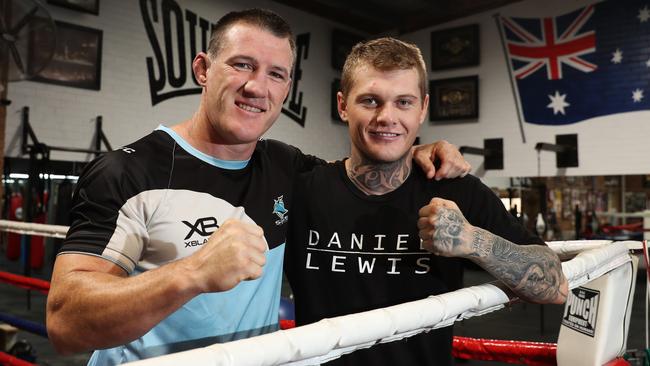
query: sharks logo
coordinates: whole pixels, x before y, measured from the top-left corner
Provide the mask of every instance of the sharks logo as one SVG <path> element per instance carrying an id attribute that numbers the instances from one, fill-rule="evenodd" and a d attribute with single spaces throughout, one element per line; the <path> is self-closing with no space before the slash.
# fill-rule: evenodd
<path id="1" fill-rule="evenodd" d="M 272 213 L 278 216 L 279 219 L 274 222 L 278 227 L 288 221 L 288 210 L 285 208 L 283 200 L 283 194 L 276 199 L 274 199 L 273 211 Z"/>

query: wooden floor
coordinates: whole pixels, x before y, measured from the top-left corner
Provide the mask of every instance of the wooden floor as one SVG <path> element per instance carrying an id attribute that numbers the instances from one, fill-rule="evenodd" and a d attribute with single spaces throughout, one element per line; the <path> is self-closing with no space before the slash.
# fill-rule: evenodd
<path id="1" fill-rule="evenodd" d="M 564 306 L 527 304 L 516 304 L 510 308 L 457 323 L 455 329 L 456 335 L 481 338 L 506 339 L 551 342 L 556 342 Z M 27 292 L 0 282 L 0 313 L 41 323 L 45 321 L 44 309 L 45 305 L 45 295 L 31 291 L 31 310 L 27 306 Z M 90 356 L 86 354 L 64 357 L 57 354 L 47 340 L 39 336 L 24 332 L 19 332 L 19 339 L 25 339 L 35 348 L 38 365 L 67 366 L 85 365 Z M 639 272 L 628 340 L 628 349 L 643 349 L 645 342 L 645 309 L 643 300 L 645 296 L 645 278 L 642 272 Z M 465 275 L 466 285 L 481 284 L 492 280 L 485 272 L 468 269 Z M 0 252 L 0 270 L 20 274 L 20 265 L 16 262 L 10 262 L 5 259 L 4 253 Z M 483 361 L 467 361 L 459 360 L 457 365 L 478 366 L 490 366 L 503 365 L 503 363 Z M 49 271 L 45 269 L 34 273 L 34 277 L 49 279 Z M 291 290 L 285 286 L 283 291 L 286 296 Z M 641 362 L 632 361 L 632 365 L 642 365 Z"/>

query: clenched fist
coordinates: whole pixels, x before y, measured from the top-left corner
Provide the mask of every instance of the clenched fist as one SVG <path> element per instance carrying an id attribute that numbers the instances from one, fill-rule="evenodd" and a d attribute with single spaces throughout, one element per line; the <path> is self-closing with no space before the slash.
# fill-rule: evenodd
<path id="1" fill-rule="evenodd" d="M 222 224 L 219 229 L 212 234 L 200 250 L 185 259 L 193 270 L 192 274 L 202 292 L 213 292 L 230 290 L 242 281 L 256 279 L 260 277 L 266 261 L 265 253 L 267 246 L 262 228 L 254 224 L 246 223 L 236 219 L 229 219 Z"/>
<path id="2" fill-rule="evenodd" d="M 472 252 L 471 244 L 472 240 L 472 226 L 467 221 L 455 203 L 451 201 L 439 198 L 433 198 L 430 203 L 419 210 L 419 217 L 417 225 L 419 230 L 419 235 L 423 242 L 423 247 L 427 250 L 437 255 L 449 257 L 468 257 Z"/>

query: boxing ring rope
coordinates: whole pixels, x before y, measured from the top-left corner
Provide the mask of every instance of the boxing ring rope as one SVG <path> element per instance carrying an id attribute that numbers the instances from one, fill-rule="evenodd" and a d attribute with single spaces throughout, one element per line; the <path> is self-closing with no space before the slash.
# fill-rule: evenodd
<path id="1" fill-rule="evenodd" d="M 13 366 L 35 366 L 34 364 L 15 357 L 10 355 L 3 352 L 0 352 L 0 365 Z"/>
<path id="2" fill-rule="evenodd" d="M 453 356 L 458 358 L 489 361 L 498 361 L 517 364 L 524 364 L 534 366 L 556 365 L 556 356 L 557 344 L 553 343 L 521 341 L 482 339 L 455 336 L 453 340 Z"/>
<path id="3" fill-rule="evenodd" d="M 409 337 L 429 330 L 448 326 L 457 321 L 485 314 L 502 308 L 513 300 L 495 284 L 490 283 L 470 287 L 420 300 L 380 309 L 323 320 L 312 324 L 246 339 L 206 347 L 135 362 L 128 364 L 134 366 L 194 364 L 192 365 L 312 365 L 326 362 L 358 349 L 367 348 L 379 343 L 385 343 Z M 595 248 L 578 253 L 572 260 L 561 263 L 570 288 L 580 286 L 632 260 L 628 251 L 641 248 L 639 242 L 617 242 L 609 245 L 602 243 L 586 246 Z"/>
<path id="4" fill-rule="evenodd" d="M 15 327 L 46 338 L 48 338 L 47 331 L 45 325 L 38 323 L 19 318 L 6 314 L 0 313 L 0 322 L 6 323 Z"/>
<path id="5" fill-rule="evenodd" d="M 0 271 L 0 281 L 8 284 L 29 290 L 36 290 L 46 295 L 48 294 L 50 286 L 50 282 L 40 279 L 27 277 L 6 272 Z M 11 325 L 23 330 L 48 338 L 46 327 L 41 324 L 11 316 L 6 314 L 0 313 L 0 321 Z"/>
<path id="6" fill-rule="evenodd" d="M 65 238 L 68 228 L 67 226 L 43 224 L 6 220 L 0 220 L 0 230 L 20 234 L 35 236 L 41 236 L 57 238 L 61 239 Z"/>
<path id="7" fill-rule="evenodd" d="M 171 365 L 182 364 L 227 365 L 306 365 L 322 363 L 358 349 L 405 338 L 433 329 L 449 326 L 456 321 L 482 315 L 502 308 L 507 304 L 518 299 L 512 299 L 495 284 L 489 283 L 386 308 L 324 320 L 313 324 L 229 343 L 221 344 L 137 362 L 133 365 Z M 628 251 L 641 249 L 640 242 L 613 242 L 605 240 L 567 241 L 546 243 L 563 259 L 574 257 L 561 265 L 572 289 L 630 261 Z M 490 360 L 532 365 L 554 365 L 556 345 L 550 343 L 480 339 L 454 337 L 454 357 Z M 0 226 L 3 230 L 20 234 L 63 238 L 68 228 L 64 226 L 39 224 L 0 220 Z M 49 282 L 0 271 L 0 281 L 28 289 L 48 293 Z M 47 336 L 42 325 L 12 323 L 13 318 L 6 318 L 8 323 L 40 335 Z M 284 321 L 282 329 L 291 328 L 293 323 Z M 0 322 L 4 316 L 0 313 Z"/>
<path id="8" fill-rule="evenodd" d="M 35 290 L 45 294 L 49 293 L 50 283 L 47 281 L 35 278 L 27 277 L 7 272 L 0 271 L 0 282 L 2 282 L 19 287 L 29 290 Z"/>
<path id="9" fill-rule="evenodd" d="M 67 226 L 39 224 L 7 220 L 0 220 L 0 230 L 24 235 L 60 238 L 65 238 L 68 228 Z M 41 279 L 28 277 L 7 272 L 0 271 L 0 282 L 25 289 L 38 291 L 46 295 L 51 287 L 49 282 Z M 48 338 L 47 331 L 45 325 L 19 318 L 6 314 L 0 313 L 0 321 L 8 324 L 20 329 L 43 337 Z M 3 352 L 0 352 L 0 365 L 15 366 L 35 366 L 34 364 L 23 360 Z"/>
<path id="10" fill-rule="evenodd" d="M 452 353 L 453 357 L 473 360 L 496 361 L 536 366 L 556 365 L 556 358 L 557 344 L 553 343 L 488 339 L 454 336 L 452 347 Z M 295 321 L 280 319 L 280 329 L 285 330 L 295 327 Z"/>
<path id="11" fill-rule="evenodd" d="M 37 279 L 0 271 L 0 281 L 8 284 L 29 290 L 36 290 L 46 295 L 49 291 L 50 285 L 48 281 Z M 44 325 L 15 317 L 6 314 L 0 313 L 0 321 L 11 325 L 23 330 L 48 338 L 46 327 Z"/>

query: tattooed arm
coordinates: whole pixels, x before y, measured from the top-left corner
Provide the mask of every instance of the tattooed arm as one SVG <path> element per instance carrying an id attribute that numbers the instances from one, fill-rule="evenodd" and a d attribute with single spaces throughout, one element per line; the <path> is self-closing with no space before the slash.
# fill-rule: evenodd
<path id="1" fill-rule="evenodd" d="M 564 304 L 568 291 L 568 284 L 563 274 L 560 260 L 554 252 L 546 246 L 534 245 L 521 246 L 512 243 L 483 229 L 470 225 L 454 202 L 434 197 L 429 204 L 420 210 L 418 224 L 419 232 L 424 248 L 437 255 L 452 257 L 462 257 L 472 260 L 501 281 L 518 296 L 528 302 Z"/>

